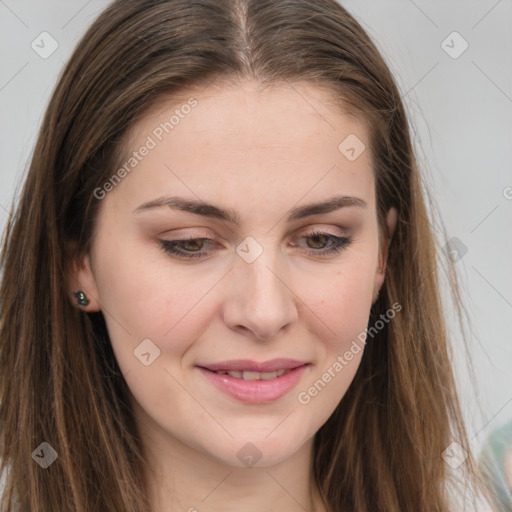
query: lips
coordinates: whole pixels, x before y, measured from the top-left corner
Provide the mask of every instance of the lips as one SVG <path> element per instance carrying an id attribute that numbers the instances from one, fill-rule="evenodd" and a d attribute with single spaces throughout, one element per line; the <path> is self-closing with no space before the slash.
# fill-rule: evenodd
<path id="1" fill-rule="evenodd" d="M 275 401 L 285 395 L 295 387 L 303 374 L 307 369 L 310 363 L 289 359 L 275 359 L 267 362 L 258 362 L 247 360 L 235 360 L 198 366 L 198 368 L 211 384 L 223 392 L 241 401 L 254 404 Z"/>
<path id="2" fill-rule="evenodd" d="M 199 365 L 197 365 L 212 371 L 237 371 L 260 372 L 269 372 L 292 369 L 307 364 L 305 361 L 283 358 L 279 358 L 263 362 L 258 362 L 251 360 L 233 360 L 216 363 Z"/>

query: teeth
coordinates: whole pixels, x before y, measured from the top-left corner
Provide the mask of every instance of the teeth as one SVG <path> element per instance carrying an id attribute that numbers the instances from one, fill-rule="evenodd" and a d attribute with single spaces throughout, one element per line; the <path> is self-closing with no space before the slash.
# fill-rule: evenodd
<path id="1" fill-rule="evenodd" d="M 261 376 L 260 372 L 252 371 L 243 371 L 243 373 L 242 378 L 245 380 L 257 380 L 261 378 Z"/>
<path id="2" fill-rule="evenodd" d="M 226 371 L 222 370 L 220 371 L 216 371 L 217 374 L 224 375 L 228 375 L 232 377 L 247 380 L 270 380 L 280 376 L 291 371 L 291 369 L 279 369 L 281 370 L 273 371 L 262 372 L 252 371 L 238 371 L 240 370 Z"/>

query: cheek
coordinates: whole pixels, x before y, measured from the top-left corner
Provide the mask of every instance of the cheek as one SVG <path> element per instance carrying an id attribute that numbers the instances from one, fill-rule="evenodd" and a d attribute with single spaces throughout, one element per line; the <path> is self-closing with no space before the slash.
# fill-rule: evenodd
<path id="1" fill-rule="evenodd" d="M 348 345 L 366 328 L 372 301 L 374 278 L 374 269 L 370 259 L 362 256 L 354 255 L 345 265 L 339 264 L 331 273 L 313 277 L 304 291 L 304 301 L 309 306 L 319 319 L 324 327 L 322 337 L 329 350 L 339 350 Z"/>
<path id="2" fill-rule="evenodd" d="M 201 278 L 189 267 L 170 266 L 166 254 L 158 255 L 155 250 L 149 251 L 127 246 L 123 252 L 105 251 L 96 273 L 101 305 L 114 351 L 123 373 L 141 365 L 134 356 L 134 352 L 143 340 L 149 339 L 160 351 L 161 356 L 172 355 L 173 359 L 184 353 L 199 335 L 205 321 L 203 301 L 207 292 L 215 286 L 219 276 L 206 275 Z M 166 357 L 160 357 L 155 362 L 161 364 Z"/>
<path id="3" fill-rule="evenodd" d="M 304 422 L 308 425 L 307 432 L 314 432 L 329 418 L 351 384 L 361 361 L 364 351 L 365 330 L 367 326 L 371 306 L 373 286 L 373 267 L 365 257 L 348 261 L 344 267 L 331 273 L 329 277 L 325 276 L 308 286 L 306 303 L 311 310 L 309 326 L 314 326 L 314 338 L 320 341 L 317 346 L 317 369 L 298 391 L 296 399 L 299 404 L 299 410 L 304 410 Z"/>
<path id="4" fill-rule="evenodd" d="M 312 436 L 329 418 L 345 395 L 353 380 L 364 352 L 364 344 L 361 340 L 361 335 L 367 326 L 371 303 L 373 282 L 371 269 L 362 258 L 357 262 L 347 262 L 343 269 L 341 265 L 328 276 L 317 277 L 314 285 L 312 280 L 304 291 L 304 301 L 307 305 L 303 313 L 308 330 L 312 331 L 315 350 L 315 369 L 298 389 L 294 397 L 298 414 L 305 436 Z"/>

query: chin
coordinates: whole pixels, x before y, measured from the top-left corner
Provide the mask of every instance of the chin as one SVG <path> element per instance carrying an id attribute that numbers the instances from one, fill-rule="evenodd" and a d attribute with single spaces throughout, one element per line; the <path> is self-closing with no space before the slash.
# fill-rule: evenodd
<path id="1" fill-rule="evenodd" d="M 230 438 L 224 446 L 217 446 L 218 449 L 212 450 L 212 446 L 205 447 L 205 451 L 210 455 L 226 465 L 243 468 L 248 468 L 257 467 L 261 468 L 274 466 L 287 460 L 295 454 L 304 444 L 303 440 L 296 439 L 292 439 L 284 433 L 282 436 L 271 439 L 265 437 L 268 433 L 252 437 L 245 435 L 235 436 L 234 439 Z"/>

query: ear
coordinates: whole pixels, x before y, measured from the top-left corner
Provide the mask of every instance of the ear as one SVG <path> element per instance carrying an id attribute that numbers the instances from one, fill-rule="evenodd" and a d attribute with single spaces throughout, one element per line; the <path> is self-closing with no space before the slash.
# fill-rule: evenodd
<path id="1" fill-rule="evenodd" d="M 95 278 L 93 273 L 89 254 L 81 255 L 76 254 L 76 242 L 67 242 L 66 246 L 68 261 L 67 288 L 69 292 L 69 296 L 70 300 L 74 306 L 83 311 L 90 312 L 95 312 L 100 311 L 99 296 Z M 73 292 L 80 291 L 84 292 L 89 302 L 87 305 L 79 305 Z"/>
<path id="2" fill-rule="evenodd" d="M 386 219 L 388 230 L 388 236 L 381 238 L 379 244 L 379 250 L 378 267 L 375 275 L 373 293 L 372 304 L 376 301 L 380 290 L 384 282 L 387 264 L 390 243 L 396 227 L 397 219 L 397 212 L 395 208 L 390 208 L 387 214 Z"/>

